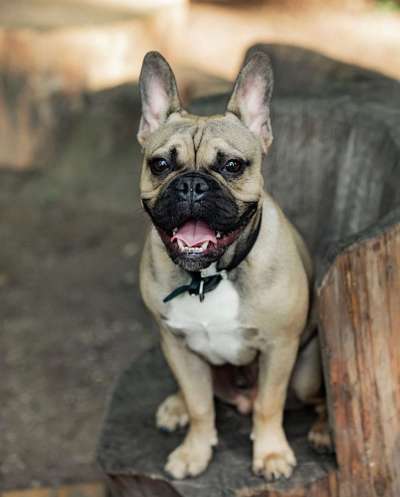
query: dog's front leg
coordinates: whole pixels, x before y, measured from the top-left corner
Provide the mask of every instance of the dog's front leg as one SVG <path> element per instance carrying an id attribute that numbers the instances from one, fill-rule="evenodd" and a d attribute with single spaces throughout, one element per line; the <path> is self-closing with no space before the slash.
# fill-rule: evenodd
<path id="1" fill-rule="evenodd" d="M 295 456 L 287 441 L 282 425 L 284 408 L 288 384 L 296 357 L 299 343 L 297 338 L 286 339 L 282 338 L 276 338 L 266 351 L 261 353 L 260 358 L 258 392 L 254 406 L 252 440 L 253 438 L 253 470 L 256 474 L 264 476 L 268 481 L 282 477 L 290 477 L 296 464 Z"/>
<path id="2" fill-rule="evenodd" d="M 187 407 L 190 425 L 189 430 L 182 444 L 170 454 L 165 468 L 174 478 L 179 479 L 200 474 L 205 470 L 212 456 L 212 448 L 217 442 L 217 436 L 215 428 L 215 419 L 211 370 L 210 366 L 198 356 L 190 351 L 182 341 L 167 330 L 161 329 L 162 349 L 169 365 L 178 383 Z"/>

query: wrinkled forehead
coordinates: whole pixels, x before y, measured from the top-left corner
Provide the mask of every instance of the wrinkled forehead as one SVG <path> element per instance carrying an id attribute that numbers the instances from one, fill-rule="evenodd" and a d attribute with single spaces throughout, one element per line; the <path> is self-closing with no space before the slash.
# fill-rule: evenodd
<path id="1" fill-rule="evenodd" d="M 184 116 L 176 115 L 171 117 L 159 131 L 149 138 L 145 151 L 146 157 L 153 157 L 157 156 L 168 157 L 172 150 L 176 151 L 177 159 L 187 164 L 191 164 L 197 167 L 208 165 L 214 161 L 219 152 L 229 157 L 233 157 L 252 161 L 259 153 L 259 147 L 257 139 L 240 121 L 233 113 L 223 116 L 201 117 L 188 115 Z"/>

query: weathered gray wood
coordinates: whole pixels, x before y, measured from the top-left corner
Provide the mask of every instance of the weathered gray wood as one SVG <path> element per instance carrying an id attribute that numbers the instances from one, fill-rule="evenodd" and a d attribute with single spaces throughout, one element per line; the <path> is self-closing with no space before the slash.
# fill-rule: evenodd
<path id="1" fill-rule="evenodd" d="M 322 277 L 328 266 L 324 263 L 327 252 L 337 245 L 344 245 L 358 233 L 373 226 L 400 203 L 400 83 L 375 73 L 337 62 L 308 50 L 276 45 L 259 45 L 258 47 L 267 51 L 277 68 L 272 103 L 272 121 L 274 141 L 264 163 L 264 175 L 266 188 L 276 199 L 290 219 L 296 224 L 305 238 L 317 262 L 318 280 Z M 193 103 L 193 111 L 201 113 L 222 112 L 227 99 L 227 94 L 203 100 Z"/>
<path id="2" fill-rule="evenodd" d="M 251 466 L 250 417 L 240 416 L 230 407 L 217 403 L 217 423 L 219 434 L 219 443 L 210 466 L 204 474 L 196 478 L 182 481 L 171 481 L 163 470 L 167 456 L 182 440 L 183 432 L 170 434 L 162 433 L 155 427 L 155 416 L 156 408 L 167 395 L 177 389 L 159 349 L 154 349 L 132 365 L 121 377 L 113 396 L 101 437 L 98 450 L 100 466 L 111 479 L 113 486 L 118 490 L 129 488 L 133 489 L 129 495 L 154 497 L 169 494 L 159 493 L 159 488 L 167 488 L 165 481 L 180 495 L 187 497 L 222 497 L 232 495 L 253 497 L 285 495 L 289 492 L 301 492 L 305 482 L 317 486 L 319 480 L 324 486 L 329 472 L 334 471 L 335 465 L 332 457 L 326 455 L 316 456 L 306 441 L 306 433 L 314 417 L 311 411 L 295 411 L 287 414 L 286 427 L 290 440 L 299 460 L 299 465 L 290 481 L 266 485 L 263 479 L 252 475 Z M 127 477 L 121 480 L 121 476 Z"/>

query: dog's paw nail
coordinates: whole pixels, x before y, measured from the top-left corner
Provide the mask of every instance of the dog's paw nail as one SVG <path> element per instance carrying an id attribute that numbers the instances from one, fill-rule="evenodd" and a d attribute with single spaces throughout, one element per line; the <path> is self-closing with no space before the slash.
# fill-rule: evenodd
<path id="1" fill-rule="evenodd" d="M 174 457 L 172 453 L 165 467 L 165 471 L 171 475 L 175 479 L 182 479 L 188 476 L 187 466 L 186 462 L 178 457 Z"/>
<path id="2" fill-rule="evenodd" d="M 277 453 L 271 453 L 255 460 L 253 466 L 253 471 L 257 476 L 262 476 L 269 481 L 273 481 L 283 477 L 284 478 L 288 478 L 291 476 L 296 465 L 296 459 L 291 449 L 290 449 Z"/>
<path id="3" fill-rule="evenodd" d="M 165 470 L 175 479 L 182 479 L 188 477 L 193 477 L 202 473 L 207 467 L 212 455 L 212 451 L 211 446 L 208 445 L 200 449 L 200 450 L 190 446 L 186 447 L 184 443 L 169 455 Z"/>

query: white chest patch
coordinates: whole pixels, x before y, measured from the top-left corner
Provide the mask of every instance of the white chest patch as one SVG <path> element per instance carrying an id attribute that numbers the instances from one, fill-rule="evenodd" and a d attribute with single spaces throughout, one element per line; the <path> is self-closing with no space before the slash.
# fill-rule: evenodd
<path id="1" fill-rule="evenodd" d="M 239 296 L 233 284 L 224 278 L 214 290 L 205 294 L 204 302 L 200 302 L 199 297 L 195 295 L 184 294 L 171 301 L 169 313 L 166 318 L 166 323 L 172 331 L 184 337 L 187 345 L 190 349 L 206 358 L 209 362 L 215 365 L 221 365 L 225 363 L 230 363 L 236 365 L 246 364 L 254 358 L 256 352 L 245 343 L 239 318 Z"/>

